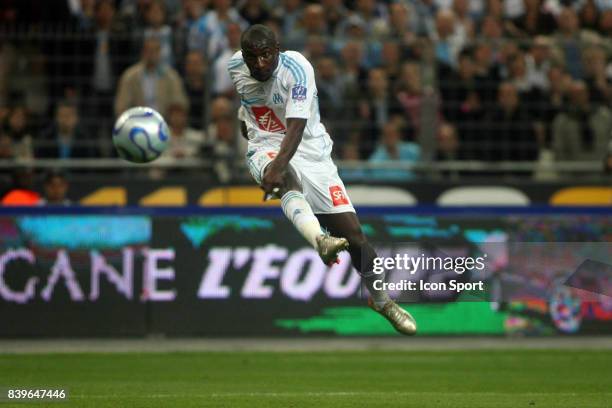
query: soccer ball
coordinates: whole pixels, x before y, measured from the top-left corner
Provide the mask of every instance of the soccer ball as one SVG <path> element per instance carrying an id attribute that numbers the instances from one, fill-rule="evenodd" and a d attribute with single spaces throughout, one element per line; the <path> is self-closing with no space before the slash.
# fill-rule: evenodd
<path id="1" fill-rule="evenodd" d="M 153 109 L 146 107 L 135 107 L 127 110 L 119 116 L 114 126 L 113 133 L 113 143 L 119 154 L 122 158 L 128 161 L 138 163 L 144 163 L 152 161 L 158 158 L 168 146 L 170 137 L 170 133 L 167 124 L 161 115 Z"/>

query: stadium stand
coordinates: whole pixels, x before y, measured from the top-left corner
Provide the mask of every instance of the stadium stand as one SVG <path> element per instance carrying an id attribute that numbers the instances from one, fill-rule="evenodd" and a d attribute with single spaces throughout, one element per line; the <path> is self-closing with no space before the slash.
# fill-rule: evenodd
<path id="1" fill-rule="evenodd" d="M 19 165 L 50 167 L 86 167 L 100 172 L 121 167 L 109 139 L 117 110 L 143 103 L 159 109 L 173 122 L 174 146 L 167 151 L 164 171 L 143 171 L 142 178 L 168 174 L 177 163 L 194 170 L 213 169 L 219 181 L 248 180 L 242 161 L 244 142 L 240 137 L 235 112 L 238 105 L 222 65 L 239 45 L 239 31 L 254 23 L 265 23 L 277 30 L 283 47 L 303 52 L 315 66 L 319 87 L 319 102 L 323 120 L 336 143 L 335 154 L 340 163 L 359 161 L 359 171 L 345 170 L 350 178 L 375 183 L 391 173 L 396 180 L 509 176 L 523 179 L 600 178 L 609 173 L 608 147 L 612 138 L 612 10 L 607 2 L 592 0 L 408 0 L 395 2 L 370 0 L 307 2 L 303 1 L 107 0 L 55 1 L 50 10 L 42 10 L 34 0 L 1 0 L 0 5 L 0 154 L 4 170 Z M 155 82 L 135 80 L 147 62 L 160 74 Z M 399 128 L 398 150 L 384 141 L 391 122 Z M 155 88 L 168 90 L 156 96 Z M 413 153 L 400 154 L 410 146 Z"/>

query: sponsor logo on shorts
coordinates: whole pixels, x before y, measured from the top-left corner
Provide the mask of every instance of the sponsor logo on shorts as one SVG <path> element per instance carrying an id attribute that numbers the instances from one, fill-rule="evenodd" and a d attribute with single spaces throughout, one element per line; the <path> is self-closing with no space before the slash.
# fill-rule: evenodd
<path id="1" fill-rule="evenodd" d="M 333 206 L 348 205 L 349 203 L 348 199 L 340 186 L 336 185 L 337 186 L 329 186 L 330 196 L 333 202 Z"/>
<path id="2" fill-rule="evenodd" d="M 281 121 L 270 108 L 263 106 L 253 106 L 252 110 L 256 118 L 257 123 L 260 129 L 269 132 L 278 133 L 286 131 L 285 127 Z"/>
<path id="3" fill-rule="evenodd" d="M 296 101 L 302 101 L 306 99 L 307 95 L 307 88 L 301 85 L 295 85 L 292 89 L 292 99 Z"/>

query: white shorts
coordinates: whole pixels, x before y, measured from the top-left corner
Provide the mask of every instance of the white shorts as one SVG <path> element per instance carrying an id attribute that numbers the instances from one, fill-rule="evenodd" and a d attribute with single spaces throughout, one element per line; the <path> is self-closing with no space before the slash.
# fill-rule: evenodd
<path id="1" fill-rule="evenodd" d="M 317 162 L 305 158 L 297 152 L 289 162 L 296 175 L 305 198 L 315 214 L 328 214 L 348 212 L 356 212 L 348 196 L 344 185 L 337 172 L 337 168 L 330 157 L 326 156 Z M 268 147 L 251 147 L 246 154 L 247 163 L 250 173 L 257 183 L 261 185 L 266 166 L 273 160 L 278 152 Z"/>

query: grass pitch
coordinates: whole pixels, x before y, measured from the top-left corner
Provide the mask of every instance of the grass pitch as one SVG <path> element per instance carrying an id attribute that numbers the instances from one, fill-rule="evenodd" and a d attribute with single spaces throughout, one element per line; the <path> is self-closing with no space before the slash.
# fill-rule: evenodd
<path id="1" fill-rule="evenodd" d="M 70 393 L 68 402 L 42 403 L 18 403 L 0 402 L 0 407 L 131 407 L 361 407 L 487 407 L 530 407 L 577 408 L 612 407 L 612 351 L 549 350 L 484 351 L 318 352 L 241 352 L 66 354 L 30 354 L 0 355 L 0 387 L 65 387 Z"/>

